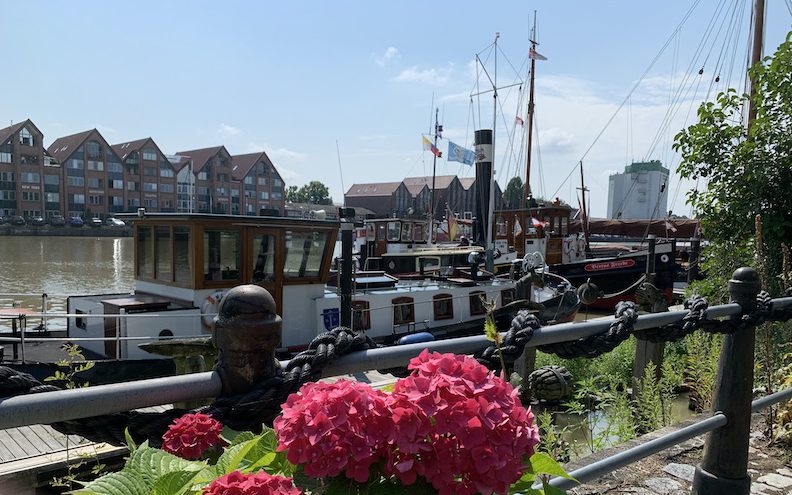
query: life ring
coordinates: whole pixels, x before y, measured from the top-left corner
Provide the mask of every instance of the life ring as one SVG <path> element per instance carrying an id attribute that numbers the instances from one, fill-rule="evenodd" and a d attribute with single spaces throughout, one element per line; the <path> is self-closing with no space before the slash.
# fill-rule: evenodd
<path id="1" fill-rule="evenodd" d="M 670 259 L 668 255 L 666 254 L 662 254 L 660 257 L 660 261 L 663 263 L 667 263 L 669 260 Z"/>
<path id="2" fill-rule="evenodd" d="M 573 239 L 569 237 L 565 237 L 563 241 L 563 254 L 568 257 L 570 258 L 574 248 L 573 247 Z"/>
<path id="3" fill-rule="evenodd" d="M 214 330 L 214 319 L 218 312 L 220 302 L 224 294 L 224 292 L 220 290 L 216 290 L 206 298 L 201 308 L 201 315 L 203 327 L 209 330 Z"/>

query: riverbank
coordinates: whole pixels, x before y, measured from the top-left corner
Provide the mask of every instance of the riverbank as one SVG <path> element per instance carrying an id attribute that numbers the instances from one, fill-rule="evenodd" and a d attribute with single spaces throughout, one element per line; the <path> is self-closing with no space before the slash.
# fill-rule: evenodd
<path id="1" fill-rule="evenodd" d="M 41 236 L 64 237 L 132 237 L 132 226 L 118 227 L 103 226 L 97 227 L 85 226 L 81 227 L 61 226 L 16 226 L 15 225 L 0 225 L 0 236 Z"/>

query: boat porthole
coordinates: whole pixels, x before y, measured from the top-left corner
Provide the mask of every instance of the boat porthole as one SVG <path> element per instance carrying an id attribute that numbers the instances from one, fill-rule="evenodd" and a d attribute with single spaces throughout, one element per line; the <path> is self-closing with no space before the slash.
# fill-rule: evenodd
<path id="1" fill-rule="evenodd" d="M 660 258 L 661 262 L 663 263 L 667 263 L 669 260 L 669 256 L 666 254 L 662 254 Z"/>
<path id="2" fill-rule="evenodd" d="M 394 261 L 390 261 L 388 264 L 389 269 L 394 270 L 396 267 L 396 265 Z"/>

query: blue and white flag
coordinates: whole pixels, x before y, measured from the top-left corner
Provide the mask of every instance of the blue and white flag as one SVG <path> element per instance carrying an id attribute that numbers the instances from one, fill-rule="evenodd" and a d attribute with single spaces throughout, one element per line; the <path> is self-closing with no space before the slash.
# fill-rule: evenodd
<path id="1" fill-rule="evenodd" d="M 463 163 L 472 166 L 475 160 L 475 155 L 473 151 L 469 150 L 457 145 L 449 140 L 449 145 L 447 159 L 449 161 L 455 161 Z"/>

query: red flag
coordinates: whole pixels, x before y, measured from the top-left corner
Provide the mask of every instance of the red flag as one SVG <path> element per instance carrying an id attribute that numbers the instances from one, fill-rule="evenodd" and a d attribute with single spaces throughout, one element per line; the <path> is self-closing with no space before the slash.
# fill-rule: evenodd
<path id="1" fill-rule="evenodd" d="M 548 59 L 544 56 L 540 54 L 532 47 L 529 51 L 529 56 L 531 59 L 540 60 L 546 60 Z"/>
<path id="2" fill-rule="evenodd" d="M 516 116 L 515 118 L 516 124 L 517 122 L 520 126 L 524 126 L 524 121 L 520 116 Z"/>

